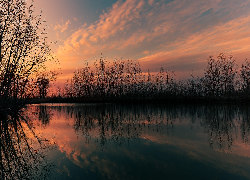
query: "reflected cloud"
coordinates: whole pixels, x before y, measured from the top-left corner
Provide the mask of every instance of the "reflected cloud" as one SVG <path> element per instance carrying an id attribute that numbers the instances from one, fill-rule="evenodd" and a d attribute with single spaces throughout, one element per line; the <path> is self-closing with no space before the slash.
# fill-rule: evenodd
<path id="1" fill-rule="evenodd" d="M 159 171 L 159 175 L 165 174 L 161 170 L 165 168 L 169 170 L 167 161 L 171 162 L 171 157 L 175 157 L 176 161 L 181 162 L 185 161 L 192 162 L 200 162 L 202 167 L 220 169 L 237 178 L 238 173 L 249 179 L 250 175 L 247 173 L 248 161 L 250 157 L 249 151 L 250 145 L 248 141 L 250 129 L 249 107 L 245 106 L 223 105 L 212 106 L 206 105 L 195 106 L 189 105 L 152 105 L 148 104 L 142 105 L 89 104 L 50 104 L 46 105 L 42 105 L 42 111 L 46 110 L 52 113 L 50 122 L 45 126 L 41 126 L 38 129 L 42 135 L 48 139 L 53 139 L 59 151 L 67 157 L 76 167 L 86 170 L 86 173 L 95 173 L 105 179 L 112 178 L 124 179 L 122 177 L 130 177 L 129 172 L 133 170 L 126 163 L 136 166 L 142 166 L 142 164 L 157 164 L 160 166 L 154 166 L 154 171 Z M 72 166 L 68 163 L 59 163 L 67 168 L 71 178 L 78 178 L 77 174 L 72 175 Z M 177 167 L 173 167 L 172 171 L 176 171 Z M 135 174 L 131 174 L 131 178 L 135 178 Z M 157 158 L 158 155 L 163 158 Z M 123 174 L 120 173 L 123 168 Z M 44 110 L 43 106 L 47 106 Z M 233 168 L 230 164 L 234 164 Z"/>

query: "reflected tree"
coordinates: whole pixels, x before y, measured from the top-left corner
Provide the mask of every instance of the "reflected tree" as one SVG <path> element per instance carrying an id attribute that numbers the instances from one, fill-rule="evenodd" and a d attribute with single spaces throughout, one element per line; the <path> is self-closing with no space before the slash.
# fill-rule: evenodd
<path id="1" fill-rule="evenodd" d="M 49 174 L 49 170 L 52 165 L 47 163 L 43 154 L 44 149 L 46 149 L 46 143 L 47 142 L 36 136 L 36 134 L 33 130 L 32 124 L 30 120 L 25 116 L 24 116 L 22 112 L 17 112 L 19 113 L 9 115 L 7 114 L 1 114 L 0 119 L 0 133 L 1 137 L 0 142 L 0 175 L 1 179 L 44 179 Z"/>
<path id="2" fill-rule="evenodd" d="M 104 104 L 98 105 L 74 106 L 51 106 L 50 109 L 54 109 L 62 113 L 66 113 L 68 117 L 74 119 L 74 128 L 77 133 L 79 133 L 85 137 L 88 144 L 92 137 L 100 146 L 104 148 L 108 142 L 112 142 L 118 146 L 120 146 L 130 141 L 138 141 L 146 134 L 155 133 L 160 134 L 169 133 L 173 133 L 174 123 L 174 119 L 177 118 L 176 110 L 172 108 L 166 111 L 163 107 L 159 109 L 157 107 L 153 108 L 149 105 L 141 106 L 128 106 L 124 105 Z M 95 133 L 98 132 L 98 135 Z"/>
<path id="3" fill-rule="evenodd" d="M 43 125 L 48 125 L 50 121 L 51 116 L 51 112 L 49 110 L 46 105 L 42 105 L 38 107 L 39 118 L 40 122 L 41 120 Z"/>
<path id="4" fill-rule="evenodd" d="M 68 119 L 70 118 L 74 120 L 74 128 L 77 133 L 85 137 L 87 143 L 93 140 L 104 149 L 107 144 L 111 142 L 118 146 L 125 144 L 130 141 L 136 142 L 153 134 L 168 136 L 175 134 L 175 125 L 176 121 L 182 122 L 185 121 L 190 121 L 192 130 L 193 125 L 197 123 L 204 127 L 204 130 L 208 137 L 208 142 L 212 148 L 216 149 L 216 148 L 228 150 L 232 150 L 233 144 L 236 139 L 238 139 L 238 135 L 241 135 L 241 139 L 243 143 L 248 143 L 250 128 L 248 108 L 233 106 L 235 105 L 219 105 L 215 106 L 209 105 L 194 106 L 188 105 L 154 105 L 150 104 L 140 105 L 132 105 L 102 104 L 87 105 L 72 106 L 52 106 L 44 110 L 48 111 L 54 110 L 64 114 L 65 113 Z"/>
<path id="5" fill-rule="evenodd" d="M 240 126 L 241 132 L 242 142 L 245 143 L 249 143 L 250 127 L 250 108 L 247 106 L 243 106 L 240 110 L 242 124 L 241 122 Z"/>
<path id="6" fill-rule="evenodd" d="M 226 148 L 231 149 L 233 142 L 236 130 L 236 127 L 234 121 L 237 112 L 235 111 L 234 107 L 230 106 L 207 106 L 209 107 L 205 109 L 205 113 L 204 121 L 205 129 L 207 133 L 209 136 L 209 142 L 211 147 L 215 149 L 217 145 L 220 149 Z"/>

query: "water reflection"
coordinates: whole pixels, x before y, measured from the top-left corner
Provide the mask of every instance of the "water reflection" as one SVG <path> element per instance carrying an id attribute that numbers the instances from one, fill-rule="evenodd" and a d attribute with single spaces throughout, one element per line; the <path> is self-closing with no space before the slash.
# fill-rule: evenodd
<path id="1" fill-rule="evenodd" d="M 108 104 L 82 105 L 65 105 L 56 104 L 52 105 L 44 105 L 38 106 L 39 118 L 43 125 L 48 125 L 49 121 L 52 116 L 52 111 L 64 115 L 66 119 L 74 119 L 74 123 L 73 127 L 77 133 L 79 133 L 87 139 L 86 142 L 93 137 L 97 138 L 101 146 L 104 146 L 107 141 L 114 141 L 114 144 L 121 145 L 125 138 L 127 139 L 136 141 L 140 139 L 142 135 L 158 134 L 161 135 L 174 135 L 175 123 L 180 124 L 184 122 L 190 124 L 190 128 L 192 129 L 193 124 L 197 123 L 204 128 L 204 132 L 208 135 L 208 142 L 211 148 L 220 148 L 231 149 L 234 140 L 241 138 L 241 143 L 248 143 L 250 127 L 250 108 L 246 106 L 220 105 L 222 106 L 197 106 L 173 105 L 169 106 L 159 105 L 121 105 Z M 241 137 L 237 137 L 240 132 Z"/>
<path id="2" fill-rule="evenodd" d="M 100 104 L 98 105 L 90 105 L 62 106 L 39 106 L 39 117 L 44 117 L 44 119 L 40 119 L 43 124 L 48 124 L 43 122 L 48 121 L 48 117 L 49 111 L 53 111 L 64 115 L 66 119 L 74 119 L 74 123 L 73 127 L 77 133 L 79 133 L 86 138 L 86 142 L 89 142 L 89 139 L 95 137 L 102 147 L 106 145 L 107 141 L 113 141 L 117 145 L 122 145 L 125 139 L 128 141 L 130 140 L 137 141 L 140 139 L 142 134 L 149 134 L 155 132 L 160 134 L 165 133 L 169 134 L 173 134 L 174 125 L 173 121 L 177 116 L 176 111 L 171 112 L 171 110 L 167 112 L 162 109 L 155 109 L 150 106 L 122 106 L 110 104 Z M 46 108 L 48 111 L 44 111 Z"/>
<path id="3" fill-rule="evenodd" d="M 57 174 L 54 176 L 60 179 L 76 179 L 83 176 L 87 179 L 150 179 L 154 178 L 163 179 L 167 177 L 174 179 L 182 179 L 189 177 L 192 179 L 200 179 L 204 175 L 203 179 L 246 179 L 250 178 L 250 171 L 249 167 L 250 163 L 250 144 L 248 140 L 250 127 L 250 109 L 248 106 L 220 105 L 215 106 L 203 105 L 196 106 L 172 104 L 170 105 L 154 105 L 150 104 L 136 105 L 94 104 L 49 104 L 45 105 L 30 106 L 27 111 L 34 112 L 33 120 L 37 119 L 39 122 L 37 127 L 47 139 L 52 139 L 59 149 L 50 156 L 58 163 Z"/>
<path id="4" fill-rule="evenodd" d="M 50 110 L 47 106 L 43 105 L 42 105 L 38 107 L 40 109 L 38 110 L 39 116 L 39 120 L 43 123 L 41 124 L 45 125 L 49 124 L 50 119 L 52 114 L 51 114 Z"/>
<path id="5" fill-rule="evenodd" d="M 45 161 L 43 154 L 43 152 L 46 148 L 46 141 L 38 137 L 34 131 L 32 121 L 26 116 L 25 112 L 20 111 L 12 114 L 0 114 L 0 137 L 1 135 L 0 144 L 0 150 L 1 154 L 0 159 L 0 179 L 44 179 L 48 175 L 51 164 Z"/>

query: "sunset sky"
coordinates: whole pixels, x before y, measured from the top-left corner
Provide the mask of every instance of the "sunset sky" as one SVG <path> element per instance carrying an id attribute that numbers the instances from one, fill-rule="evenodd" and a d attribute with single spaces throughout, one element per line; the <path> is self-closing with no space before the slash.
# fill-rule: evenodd
<path id="1" fill-rule="evenodd" d="M 143 70 L 158 71 L 162 65 L 166 69 L 173 69 L 176 73 L 176 77 L 182 79 L 188 77 L 193 69 L 193 75 L 202 75 L 209 55 L 217 56 L 221 52 L 234 55 L 238 65 L 246 58 L 250 58 L 250 0 L 213 0 L 209 1 L 191 0 L 42 0 L 35 0 L 36 11 L 42 9 L 42 14 L 45 18 L 49 27 L 49 32 L 48 36 L 50 41 L 57 41 L 57 44 L 51 46 L 53 50 L 60 62 L 62 73 L 58 78 L 59 82 L 63 82 L 72 76 L 74 70 L 84 67 L 86 59 L 91 64 L 103 54 L 107 60 L 111 61 L 115 58 L 118 58 L 139 60 Z"/>

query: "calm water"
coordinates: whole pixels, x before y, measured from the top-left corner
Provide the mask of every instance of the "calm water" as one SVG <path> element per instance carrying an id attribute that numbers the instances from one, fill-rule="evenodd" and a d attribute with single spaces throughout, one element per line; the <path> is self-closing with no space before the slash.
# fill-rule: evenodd
<path id="1" fill-rule="evenodd" d="M 1 159 L 1 177 L 9 179 L 81 179 L 250 179 L 250 106 L 195 106 L 173 105 L 169 106 L 157 105 L 135 105 L 93 104 L 44 104 L 40 105 L 30 105 L 17 115 L 1 117 L 1 139 L 0 143 Z"/>

